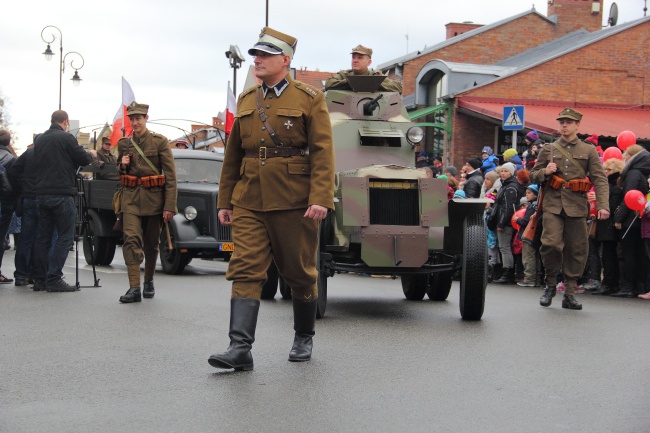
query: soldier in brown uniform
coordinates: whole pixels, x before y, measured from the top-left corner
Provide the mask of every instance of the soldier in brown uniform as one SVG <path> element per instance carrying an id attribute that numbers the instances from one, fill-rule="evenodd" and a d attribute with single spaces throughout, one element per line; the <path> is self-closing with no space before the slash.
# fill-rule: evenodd
<path id="1" fill-rule="evenodd" d="M 345 75 L 384 75 L 382 72 L 369 69 L 369 67 L 372 62 L 372 58 L 373 49 L 359 45 L 352 49 L 351 53 L 352 57 L 351 62 L 352 69 L 339 71 L 327 80 L 325 84 L 325 90 L 334 89 L 347 90 L 351 90 Z M 402 84 L 396 81 L 386 78 L 381 84 L 380 89 L 386 91 L 402 93 Z"/>
<path id="2" fill-rule="evenodd" d="M 118 169 L 123 187 L 121 198 L 121 208 L 123 223 L 124 243 L 122 249 L 128 273 L 129 289 L 119 300 L 123 303 L 141 302 L 141 297 L 153 298 L 155 293 L 153 280 L 158 254 L 158 248 L 163 220 L 166 224 L 174 215 L 176 211 L 177 190 L 175 165 L 169 142 L 165 137 L 148 130 L 146 126 L 149 105 L 134 102 L 126 108 L 133 130 L 133 136 L 120 139 L 118 143 L 118 153 L 120 161 Z M 144 269 L 144 290 L 140 292 L 140 266 L 144 259 L 145 264 Z"/>
<path id="3" fill-rule="evenodd" d="M 102 137 L 102 145 L 101 149 L 97 151 L 97 166 L 101 168 L 106 164 L 117 164 L 117 160 L 116 156 L 111 153 L 111 143 L 109 137 Z M 97 177 L 99 179 L 112 180 L 119 180 L 119 175 L 113 171 L 108 173 L 98 174 Z"/>
<path id="4" fill-rule="evenodd" d="M 262 286 L 266 279 L 266 272 L 273 259 L 281 274 L 292 289 L 295 337 L 289 361 L 308 361 L 311 356 L 318 296 L 316 259 L 319 223 L 333 207 L 334 175 L 334 156 L 330 121 L 323 93 L 301 82 L 294 81 L 288 72 L 297 42 L 295 38 L 265 26 L 257 43 L 249 52 L 254 58 L 255 74 L 263 83 L 243 92 L 239 98 L 236 117 L 226 149 L 220 184 L 218 203 L 220 223 L 231 225 L 235 248 L 226 276 L 232 283 L 230 323 L 230 345 L 225 353 L 212 355 L 208 362 L 216 368 L 253 369 L 251 349 L 254 339 Z"/>
<path id="5" fill-rule="evenodd" d="M 530 183 L 546 184 L 543 194 L 543 206 L 544 212 L 540 251 L 546 274 L 546 288 L 540 300 L 540 306 L 549 307 L 556 292 L 555 284 L 557 275 L 561 270 L 565 277 L 565 294 L 561 307 L 580 311 L 583 306 L 574 299 L 577 280 L 584 272 L 588 253 L 588 238 L 586 221 L 590 209 L 586 195 L 592 184 L 595 188 L 598 213 L 598 219 L 607 219 L 609 215 L 609 193 L 607 179 L 601 162 L 595 148 L 579 139 L 576 134 L 583 114 L 571 108 L 565 108 L 558 116 L 561 138 L 554 143 L 544 145 L 530 174 Z"/>

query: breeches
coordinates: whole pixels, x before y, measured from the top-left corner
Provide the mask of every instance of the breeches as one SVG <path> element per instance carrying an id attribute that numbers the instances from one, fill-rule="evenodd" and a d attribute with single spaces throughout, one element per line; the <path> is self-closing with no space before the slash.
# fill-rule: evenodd
<path id="1" fill-rule="evenodd" d="M 260 299 L 262 286 L 267 280 L 266 273 L 273 259 L 280 273 L 292 290 L 292 296 L 298 300 L 311 301 L 318 297 L 317 282 L 318 273 L 316 261 L 319 221 L 303 217 L 305 209 L 262 212 L 249 210 L 236 206 L 233 211 L 232 234 L 235 247 L 226 275 L 226 279 L 232 281 L 232 297 Z"/>
<path id="2" fill-rule="evenodd" d="M 560 215 L 545 212 L 543 218 L 543 227 L 540 252 L 548 281 L 554 281 L 560 269 L 566 278 L 567 294 L 572 294 L 569 289 L 573 290 L 577 281 L 582 275 L 585 268 L 588 252 L 588 235 L 585 217 L 568 217 L 563 210 Z"/>
<path id="3" fill-rule="evenodd" d="M 161 215 L 145 216 L 139 216 L 125 213 L 123 216 L 123 227 L 124 243 L 122 248 L 123 254 L 129 277 L 130 287 L 139 287 L 140 281 L 140 264 L 145 260 L 145 281 L 149 281 L 153 279 L 156 263 L 158 257 L 159 241 L 162 225 L 162 220 Z"/>

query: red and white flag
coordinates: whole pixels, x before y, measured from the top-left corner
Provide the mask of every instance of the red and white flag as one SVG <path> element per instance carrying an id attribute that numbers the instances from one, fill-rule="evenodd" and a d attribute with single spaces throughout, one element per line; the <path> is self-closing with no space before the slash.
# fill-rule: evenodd
<path id="1" fill-rule="evenodd" d="M 227 101 L 226 113 L 225 126 L 225 133 L 230 135 L 234 121 L 236 113 L 236 99 L 234 94 L 230 86 L 230 82 L 228 82 Z"/>
<path id="2" fill-rule="evenodd" d="M 125 136 L 132 136 L 132 128 L 127 115 L 126 114 L 126 107 L 136 100 L 131 87 L 126 80 L 122 76 L 122 103 L 113 120 L 112 133 L 110 138 L 111 142 L 111 146 L 116 146 L 119 139 Z"/>

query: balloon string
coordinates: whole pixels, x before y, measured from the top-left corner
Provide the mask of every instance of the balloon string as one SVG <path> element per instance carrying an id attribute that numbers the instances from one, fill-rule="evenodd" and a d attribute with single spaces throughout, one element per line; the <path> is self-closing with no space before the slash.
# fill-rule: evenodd
<path id="1" fill-rule="evenodd" d="M 621 239 L 621 240 L 624 239 L 627 234 L 635 221 L 637 218 L 638 216 L 635 212 L 635 216 L 633 220 L 624 234 Z"/>

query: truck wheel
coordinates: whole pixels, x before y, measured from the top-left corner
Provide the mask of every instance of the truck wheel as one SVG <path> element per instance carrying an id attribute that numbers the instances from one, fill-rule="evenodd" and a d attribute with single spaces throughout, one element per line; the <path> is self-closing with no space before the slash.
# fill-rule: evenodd
<path id="1" fill-rule="evenodd" d="M 430 274 L 429 283 L 426 292 L 430 300 L 439 301 L 444 301 L 447 299 L 451 289 L 453 272 L 439 272 Z"/>
<path id="2" fill-rule="evenodd" d="M 284 279 L 284 278 L 280 277 L 279 280 L 279 290 L 283 299 L 286 300 L 291 300 L 292 298 L 291 289 L 290 287 Z"/>
<path id="3" fill-rule="evenodd" d="M 164 273 L 171 275 L 177 275 L 182 273 L 191 259 L 190 254 L 180 252 L 180 250 L 174 247 L 171 251 L 169 250 L 167 240 L 166 228 L 163 228 L 161 235 L 159 249 L 160 260 Z M 174 236 L 170 232 L 170 235 L 172 246 L 174 246 Z"/>
<path id="4" fill-rule="evenodd" d="M 485 295 L 485 291 L 487 283 L 487 248 L 486 233 L 483 223 L 482 215 L 476 214 L 469 214 L 464 221 L 464 234 L 461 276 L 460 285 L 460 311 L 462 319 L 467 320 L 481 320 L 484 311 Z"/>
<path id="5" fill-rule="evenodd" d="M 111 263 L 115 253 L 115 242 L 112 238 L 95 236 L 95 221 L 91 218 L 90 218 L 86 227 L 86 231 L 83 237 L 83 242 L 84 258 L 88 264 L 101 265 L 108 265 Z M 93 261 L 93 251 L 94 253 L 94 264 Z"/>
<path id="6" fill-rule="evenodd" d="M 401 275 L 401 281 L 404 294 L 407 300 L 421 300 L 423 299 L 428 287 L 428 282 L 429 276 L 426 274 L 414 274 L 410 275 Z"/>
<path id="7" fill-rule="evenodd" d="M 274 262 L 271 262 L 271 264 L 267 271 L 267 279 L 266 283 L 262 286 L 261 299 L 268 300 L 273 299 L 277 293 L 278 285 L 279 273 L 277 268 Z"/>

